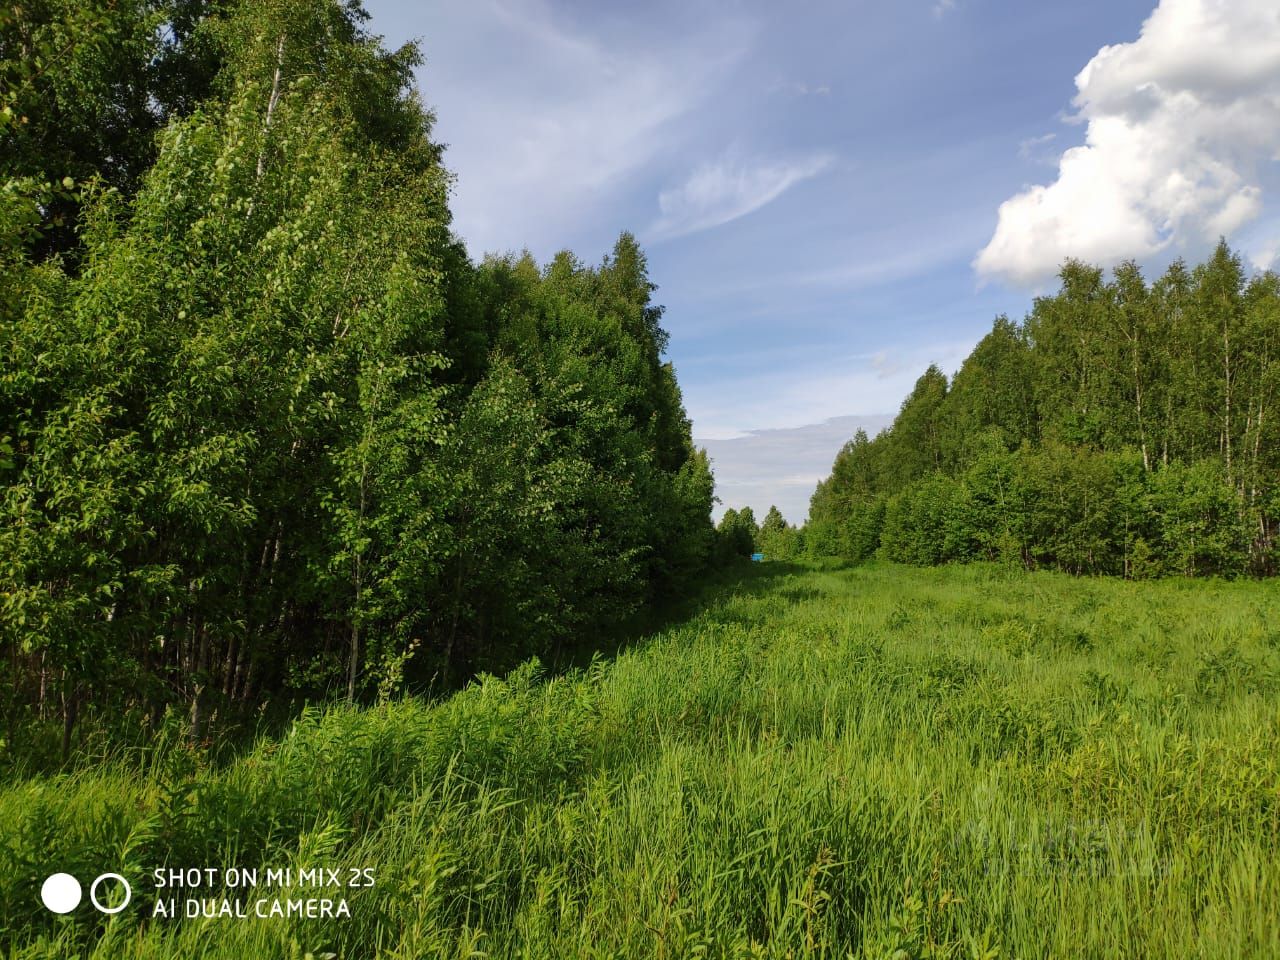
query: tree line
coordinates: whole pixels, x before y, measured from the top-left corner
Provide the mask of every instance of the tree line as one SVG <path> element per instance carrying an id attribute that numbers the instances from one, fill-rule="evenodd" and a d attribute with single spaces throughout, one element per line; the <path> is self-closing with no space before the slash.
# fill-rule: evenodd
<path id="1" fill-rule="evenodd" d="M 765 560 L 783 560 L 794 559 L 805 554 L 805 528 L 788 524 L 776 505 L 771 505 L 763 521 L 757 523 L 753 509 L 749 506 L 726 509 L 717 527 L 716 555 L 721 564 L 737 558 L 748 557 L 757 552 L 763 553 Z"/>
<path id="2" fill-rule="evenodd" d="M 3 691 L 9 745 L 24 730 L 59 724 L 64 754 L 82 720 L 124 716 L 149 724 L 178 709 L 196 738 L 270 703 L 337 693 L 354 700 L 456 681 L 536 655 L 546 657 L 679 590 L 711 558 L 713 481 L 706 454 L 694 448 L 643 252 L 629 233 L 595 266 L 564 252 L 542 266 L 526 253 L 472 261 L 450 228 L 448 172 L 412 83 L 417 48 L 384 49 L 355 0 L 39 0 L 0 11 L 0 177 L 0 642 L 10 678 Z"/>
<path id="3" fill-rule="evenodd" d="M 1081 574 L 1111 574 L 1137 578 L 1165 575 L 1273 575 L 1276 571 L 1280 505 L 1280 278 L 1271 271 L 1248 277 L 1240 259 L 1222 240 L 1207 261 L 1193 268 L 1176 261 L 1154 282 L 1147 282 L 1135 264 L 1126 262 L 1108 278 L 1096 267 L 1069 261 L 1056 294 L 1039 298 L 1021 325 L 1001 316 L 951 380 L 933 365 L 919 378 L 891 427 L 872 439 L 861 431 L 837 454 L 830 476 L 814 490 L 805 535 L 808 551 L 858 560 L 874 556 L 923 565 L 975 559 L 1002 559 Z"/>

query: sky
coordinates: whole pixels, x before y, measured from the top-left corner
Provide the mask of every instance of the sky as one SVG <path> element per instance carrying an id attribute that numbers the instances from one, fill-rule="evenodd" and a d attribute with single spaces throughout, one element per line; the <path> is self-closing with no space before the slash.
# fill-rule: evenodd
<path id="1" fill-rule="evenodd" d="M 752 506 L 758 518 L 775 502 L 790 522 L 803 522 L 814 485 L 855 428 L 882 429 L 930 362 L 952 374 L 999 314 L 1022 318 L 1037 294 L 1052 292 L 1056 271 L 1067 256 L 1107 266 L 1134 258 L 1151 274 L 1179 256 L 1195 261 L 1224 234 L 1255 269 L 1280 265 L 1280 9 L 1274 0 L 1082 0 L 1068 4 L 983 0 L 794 0 L 656 0 L 643 4 L 579 0 L 366 0 L 371 30 L 393 45 L 416 39 L 425 57 L 417 81 L 454 180 L 454 227 L 473 255 L 529 249 L 542 263 L 564 248 L 597 263 L 623 229 L 635 232 L 646 251 L 695 438 L 713 457 L 720 508 Z"/>

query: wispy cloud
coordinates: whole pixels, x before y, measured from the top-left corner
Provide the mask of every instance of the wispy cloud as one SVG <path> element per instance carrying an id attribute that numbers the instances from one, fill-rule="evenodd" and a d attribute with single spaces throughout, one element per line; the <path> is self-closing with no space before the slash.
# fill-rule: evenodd
<path id="1" fill-rule="evenodd" d="M 956 0 L 939 0 L 932 6 L 932 12 L 934 16 L 940 18 L 956 8 Z"/>
<path id="2" fill-rule="evenodd" d="M 646 233 L 650 240 L 666 239 L 716 227 L 747 215 L 769 204 L 795 185 L 818 175 L 830 167 L 834 158 L 827 152 L 783 159 L 743 158 L 732 150 L 716 160 L 697 167 L 681 185 L 661 191 L 658 198 L 660 215 Z"/>
<path id="3" fill-rule="evenodd" d="M 814 96 L 827 97 L 832 94 L 832 87 L 826 83 L 810 83 L 794 80 L 778 81 L 771 89 L 775 92 L 783 92 L 802 97 Z"/>
<path id="4" fill-rule="evenodd" d="M 437 133 L 448 146 L 445 162 L 459 173 L 453 206 L 455 227 L 474 255 L 528 245 L 543 256 L 552 252 L 604 211 L 616 208 L 659 154 L 681 149 L 689 119 L 752 47 L 755 27 L 748 19 L 718 19 L 675 40 L 639 37 L 624 46 L 582 29 L 545 1 L 480 0 L 453 10 L 458 46 L 434 49 L 424 74 L 427 101 L 435 88 L 449 90 L 448 80 L 467 81 L 465 108 L 445 103 Z M 506 68 L 479 74 L 466 59 L 479 49 Z M 613 234 L 625 224 L 611 224 L 605 229 Z"/>
<path id="5" fill-rule="evenodd" d="M 887 350 L 882 350 L 874 354 L 871 361 L 871 365 L 878 373 L 880 379 L 887 379 L 901 372 L 904 367 L 900 356 L 890 354 Z"/>
<path id="6" fill-rule="evenodd" d="M 867 255 L 851 259 L 847 262 L 794 273 L 769 282 L 805 287 L 815 286 L 849 290 L 864 289 L 906 279 L 932 270 L 943 264 L 964 259 L 972 249 L 972 238 L 962 230 L 955 230 L 932 242 L 903 245 L 903 251 L 885 256 Z"/>
<path id="7" fill-rule="evenodd" d="M 1042 135 L 1025 139 L 1020 142 L 1018 150 L 1018 155 L 1021 159 L 1030 160 L 1038 157 L 1038 148 L 1046 146 L 1056 139 L 1056 134 L 1051 132 Z"/>

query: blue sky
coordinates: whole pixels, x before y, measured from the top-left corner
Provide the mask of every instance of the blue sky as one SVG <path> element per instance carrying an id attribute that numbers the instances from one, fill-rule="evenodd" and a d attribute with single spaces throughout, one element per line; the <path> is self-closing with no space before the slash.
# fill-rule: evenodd
<path id="1" fill-rule="evenodd" d="M 623 228 L 636 232 L 648 253 L 695 436 L 713 454 L 722 506 L 780 507 L 792 522 L 803 521 L 812 487 L 854 428 L 882 426 L 930 361 L 952 373 L 999 312 L 1021 318 L 1066 255 L 1111 265 L 1130 256 L 1156 270 L 1177 254 L 1196 258 L 1223 232 L 1260 267 L 1273 262 L 1280 245 L 1274 204 L 1280 136 L 1280 8 L 1270 0 L 1079 0 L 1073 4 L 946 0 L 872 2 L 697 2 L 622 4 L 568 0 L 471 0 L 435 3 L 367 0 L 372 29 L 393 44 L 417 38 L 427 59 L 418 79 L 455 180 L 455 227 L 473 254 L 528 248 L 542 262 L 564 247 L 596 262 Z"/>

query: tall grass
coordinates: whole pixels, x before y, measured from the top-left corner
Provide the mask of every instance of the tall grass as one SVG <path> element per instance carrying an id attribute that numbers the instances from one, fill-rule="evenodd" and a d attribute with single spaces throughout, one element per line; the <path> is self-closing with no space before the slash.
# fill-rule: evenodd
<path id="1" fill-rule="evenodd" d="M 702 957 L 1280 957 L 1280 599 L 1269 584 L 1091 581 L 984 566 L 922 570 L 878 565 L 846 570 L 770 565 L 690 618 L 615 656 L 567 676 L 544 678 L 532 664 L 503 679 L 486 678 L 446 701 L 305 714 L 286 735 L 221 766 L 179 748 L 158 752 L 146 768 L 122 762 L 60 777 L 30 779 L 0 788 L 0 935 L 11 957 Z M 159 866 L 373 866 L 375 886 L 347 892 L 351 919 L 151 919 L 150 869 Z M 128 910 L 107 919 L 85 904 L 67 918 L 49 915 L 37 900 L 41 880 L 57 869 L 88 879 L 108 869 L 129 876 L 138 895 Z"/>

